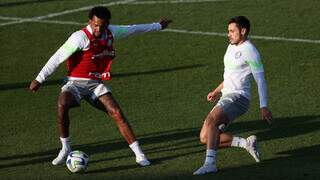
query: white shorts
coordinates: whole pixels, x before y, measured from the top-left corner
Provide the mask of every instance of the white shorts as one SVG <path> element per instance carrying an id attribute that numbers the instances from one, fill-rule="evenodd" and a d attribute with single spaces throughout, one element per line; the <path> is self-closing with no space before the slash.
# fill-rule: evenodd
<path id="1" fill-rule="evenodd" d="M 249 108 L 250 102 L 250 100 L 243 96 L 239 94 L 235 93 L 231 93 L 231 94 L 222 95 L 222 96 L 213 109 L 216 107 L 220 107 L 227 116 L 230 122 L 231 122 L 236 118 L 247 112 Z"/>
<path id="2" fill-rule="evenodd" d="M 81 99 L 85 98 L 89 103 L 94 105 L 96 100 L 101 96 L 111 92 L 110 88 L 103 84 L 103 82 L 98 80 L 82 80 L 76 79 L 78 80 L 68 80 L 68 82 L 61 88 L 61 92 L 65 92 L 67 91 L 73 94 L 79 106 L 80 104 Z"/>

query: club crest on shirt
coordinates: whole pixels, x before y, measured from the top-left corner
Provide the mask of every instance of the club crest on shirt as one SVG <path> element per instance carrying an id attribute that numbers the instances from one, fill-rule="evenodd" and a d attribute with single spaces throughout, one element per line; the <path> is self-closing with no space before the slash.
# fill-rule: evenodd
<path id="1" fill-rule="evenodd" d="M 240 58 L 242 54 L 241 51 L 239 51 L 235 53 L 235 58 L 238 59 Z"/>

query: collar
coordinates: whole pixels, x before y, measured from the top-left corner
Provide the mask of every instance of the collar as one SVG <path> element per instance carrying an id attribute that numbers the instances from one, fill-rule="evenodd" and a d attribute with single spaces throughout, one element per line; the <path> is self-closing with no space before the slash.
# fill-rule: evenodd
<path id="1" fill-rule="evenodd" d="M 92 29 L 90 25 L 87 25 L 86 28 L 89 32 L 92 36 Z"/>

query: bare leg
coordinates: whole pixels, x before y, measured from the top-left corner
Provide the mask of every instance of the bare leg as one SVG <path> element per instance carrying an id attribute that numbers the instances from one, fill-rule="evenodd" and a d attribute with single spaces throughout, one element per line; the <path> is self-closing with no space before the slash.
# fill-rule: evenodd
<path id="1" fill-rule="evenodd" d="M 204 165 L 194 172 L 194 175 L 200 175 L 208 173 L 213 173 L 217 171 L 215 160 L 216 152 L 219 146 L 222 147 L 229 145 L 230 141 L 230 135 L 226 134 L 221 134 L 221 133 L 218 127 L 222 124 L 228 124 L 229 121 L 227 117 L 224 113 L 222 109 L 218 107 L 216 107 L 210 112 L 206 118 L 200 134 L 200 140 L 202 143 L 206 143 L 207 147 L 205 160 Z M 220 140 L 221 137 L 221 142 Z"/>
<path id="2" fill-rule="evenodd" d="M 67 156 L 71 150 L 69 136 L 69 110 L 73 107 L 77 106 L 77 102 L 75 98 L 72 93 L 68 92 L 62 92 L 59 97 L 58 100 L 58 126 L 60 138 L 60 140 L 62 144 L 62 148 L 59 153 L 58 155 L 52 162 L 53 165 L 59 165 L 64 164 L 67 157 Z"/>
<path id="3" fill-rule="evenodd" d="M 150 165 L 150 163 L 142 151 L 139 145 L 138 141 L 136 141 L 136 139 L 132 129 L 129 124 L 121 109 L 117 102 L 113 97 L 111 93 L 106 93 L 108 94 L 99 97 L 100 102 L 104 105 L 106 112 L 113 118 L 117 125 L 120 132 L 129 145 L 129 146 L 135 154 L 136 156 L 136 162 L 141 166 L 146 166 Z M 98 108 L 102 110 L 103 110 L 103 108 L 99 107 Z"/>
<path id="4" fill-rule="evenodd" d="M 232 146 L 246 149 L 249 153 L 255 160 L 256 162 L 260 162 L 260 157 L 259 151 L 258 151 L 256 146 L 257 142 L 256 136 L 252 135 L 253 136 L 250 136 L 246 139 L 239 137 L 235 137 L 231 134 L 227 133 L 221 133 L 219 136 L 219 141 L 218 148 L 227 148 Z M 210 127 L 209 118 L 206 118 L 206 119 L 203 124 L 200 134 L 200 139 L 201 143 L 206 144 L 207 144 L 208 138 L 208 130 Z M 233 141 L 236 142 L 232 145 Z"/>
<path id="5" fill-rule="evenodd" d="M 219 149 L 231 147 L 232 139 L 233 139 L 233 135 L 229 133 L 224 133 L 220 134 L 220 142 L 218 147 Z"/>
<path id="6" fill-rule="evenodd" d="M 205 121 L 207 121 L 207 143 L 207 149 L 212 149 L 217 150 L 220 143 L 220 131 L 217 127 L 221 124 L 228 124 L 229 122 L 228 118 L 227 117 L 224 113 L 222 109 L 218 107 L 217 107 L 212 111 L 210 112 Z M 227 138 L 226 134 L 221 137 L 226 138 Z M 224 141 L 225 141 L 225 139 L 221 139 Z"/>
<path id="7" fill-rule="evenodd" d="M 77 106 L 77 102 L 75 98 L 72 93 L 66 91 L 61 93 L 58 99 L 58 124 L 59 134 L 61 138 L 69 137 L 69 123 L 70 125 L 69 116 L 69 110 L 72 108 Z"/>
<path id="8" fill-rule="evenodd" d="M 208 130 L 210 126 L 210 119 L 213 119 L 213 115 L 211 115 L 209 114 L 205 120 L 202 127 L 200 134 L 200 142 L 204 144 L 207 144 Z M 220 134 L 219 135 L 219 139 L 218 148 L 226 148 L 231 146 L 232 138 L 233 138 L 232 134 L 226 133 L 222 133 L 219 129 Z M 225 120 L 223 121 L 228 121 L 225 116 L 224 118 Z"/>
<path id="9" fill-rule="evenodd" d="M 109 115 L 116 123 L 121 134 L 127 142 L 128 144 L 132 144 L 136 139 L 132 129 L 129 124 L 126 118 L 120 108 L 120 107 L 117 102 L 113 97 L 111 93 L 109 93 L 105 95 L 99 97 L 99 99 L 101 102 L 105 107 Z"/>

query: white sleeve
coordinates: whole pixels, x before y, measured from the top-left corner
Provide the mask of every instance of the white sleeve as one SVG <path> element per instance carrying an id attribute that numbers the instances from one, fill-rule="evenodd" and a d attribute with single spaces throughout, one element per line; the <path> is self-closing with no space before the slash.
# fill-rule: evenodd
<path id="1" fill-rule="evenodd" d="M 257 84 L 259 96 L 260 104 L 260 108 L 265 107 L 267 107 L 268 99 L 267 94 L 267 90 L 266 81 L 264 76 L 264 72 L 260 72 L 258 73 L 253 73 L 253 76 Z"/>
<path id="2" fill-rule="evenodd" d="M 109 25 L 108 27 L 112 33 L 114 38 L 117 39 L 125 38 L 131 35 L 148 32 L 153 31 L 158 31 L 162 29 L 161 24 L 159 23 L 151 23 L 153 24 L 148 24 L 130 25 Z"/>
<path id="3" fill-rule="evenodd" d="M 47 78 L 50 75 L 56 70 L 59 65 L 67 59 L 75 52 L 84 48 L 85 46 L 85 40 L 84 33 L 80 31 L 76 31 L 78 32 L 73 33 L 69 38 L 54 54 L 48 61 L 39 73 L 36 79 L 38 82 L 43 83 Z"/>
<path id="4" fill-rule="evenodd" d="M 253 73 L 257 73 L 264 72 L 264 68 L 260 57 L 260 53 L 258 52 L 256 48 L 252 47 L 250 48 L 244 52 L 244 56 L 246 60 L 246 63 L 249 65 L 252 72 Z"/>

